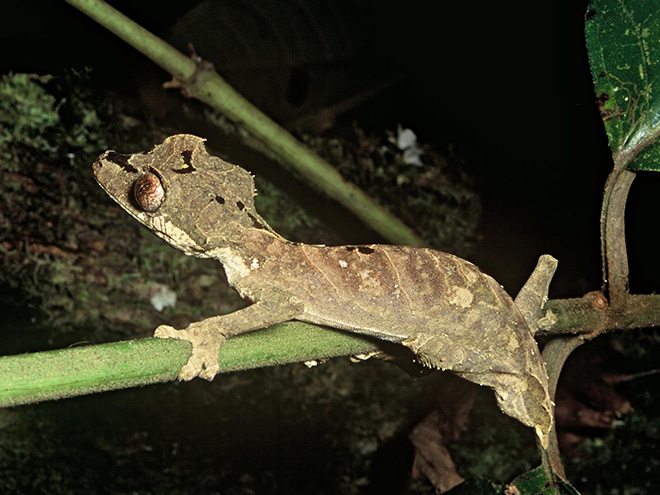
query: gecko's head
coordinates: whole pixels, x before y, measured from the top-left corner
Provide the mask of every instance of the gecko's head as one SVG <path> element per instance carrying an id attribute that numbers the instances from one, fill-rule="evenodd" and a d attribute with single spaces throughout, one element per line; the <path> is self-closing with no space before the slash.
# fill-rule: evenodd
<path id="1" fill-rule="evenodd" d="M 204 139 L 190 135 L 176 135 L 168 138 L 149 152 L 126 155 L 107 150 L 94 161 L 93 170 L 97 182 L 117 203 L 136 219 L 173 246 L 195 256 L 204 256 L 214 249 L 225 246 L 237 234 L 248 228 L 270 229 L 256 212 L 253 201 L 254 185 L 252 176 L 245 170 L 208 154 L 204 146 Z"/>

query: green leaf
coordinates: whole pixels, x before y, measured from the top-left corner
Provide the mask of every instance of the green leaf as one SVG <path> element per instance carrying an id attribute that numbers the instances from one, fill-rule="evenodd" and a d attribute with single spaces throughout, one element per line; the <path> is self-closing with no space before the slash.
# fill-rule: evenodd
<path id="1" fill-rule="evenodd" d="M 599 109 L 604 122 L 610 146 L 615 162 L 634 170 L 649 170 L 660 171 L 660 146 L 657 141 L 660 131 L 660 3 L 656 0 L 592 0 L 587 11 L 585 31 L 591 69 Z"/>
<path id="2" fill-rule="evenodd" d="M 519 476 L 508 485 L 504 486 L 497 485 L 482 479 L 473 479 L 467 480 L 447 492 L 446 495 L 498 495 L 507 494 L 528 495 L 581 495 L 571 485 L 561 480 L 554 480 L 542 466 L 541 466 Z"/>
<path id="3" fill-rule="evenodd" d="M 538 467 L 514 479 L 512 483 L 517 489 L 520 495 L 579 495 L 579 493 L 569 484 L 561 480 L 554 481 L 553 479 L 543 467 Z"/>

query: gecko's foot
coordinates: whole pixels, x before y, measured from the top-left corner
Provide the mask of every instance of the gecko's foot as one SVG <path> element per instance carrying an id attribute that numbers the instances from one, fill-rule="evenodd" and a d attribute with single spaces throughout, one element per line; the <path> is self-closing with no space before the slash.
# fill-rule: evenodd
<path id="1" fill-rule="evenodd" d="M 171 338 L 188 341 L 192 344 L 192 352 L 188 361 L 181 369 L 177 378 L 182 381 L 188 381 L 198 376 L 207 380 L 211 381 L 219 371 L 218 354 L 226 338 L 216 329 L 209 330 L 194 323 L 182 330 L 177 330 L 170 326 L 164 325 L 159 326 L 153 335 L 158 338 Z"/>

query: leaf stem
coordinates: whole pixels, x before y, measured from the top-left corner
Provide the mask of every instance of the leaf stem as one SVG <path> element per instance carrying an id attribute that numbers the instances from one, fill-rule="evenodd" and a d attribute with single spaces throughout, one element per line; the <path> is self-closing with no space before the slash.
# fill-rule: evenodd
<path id="1" fill-rule="evenodd" d="M 603 277 L 604 285 L 608 291 L 610 306 L 619 312 L 627 306 L 629 278 L 629 273 L 625 231 L 625 210 L 628 194 L 636 173 L 626 170 L 623 163 L 617 163 L 609 177 L 606 183 L 601 214 L 601 248 L 603 268 Z"/>

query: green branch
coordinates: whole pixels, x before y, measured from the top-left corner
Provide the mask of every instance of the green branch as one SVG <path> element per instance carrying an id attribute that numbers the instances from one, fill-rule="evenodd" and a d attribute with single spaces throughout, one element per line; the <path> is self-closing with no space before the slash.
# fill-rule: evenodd
<path id="1" fill-rule="evenodd" d="M 180 369 L 188 360 L 191 350 L 190 343 L 181 340 L 152 338 L 12 356 L 0 357 L 0 407 L 32 403 L 175 380 Z M 298 362 L 326 360 L 335 357 L 379 351 L 379 343 L 365 337 L 298 322 L 291 322 L 278 325 L 231 339 L 225 343 L 219 356 L 220 373 Z"/>
<path id="2" fill-rule="evenodd" d="M 391 243 L 418 246 L 424 245 L 423 241 L 402 222 L 353 184 L 345 181 L 339 172 L 248 101 L 215 72 L 210 65 L 187 57 L 104 2 L 97 0 L 66 0 L 128 43 L 171 74 L 187 95 L 203 101 L 222 113 L 261 142 L 268 149 L 278 157 L 295 168 L 303 175 L 323 190 L 327 195 L 336 200 Z"/>

